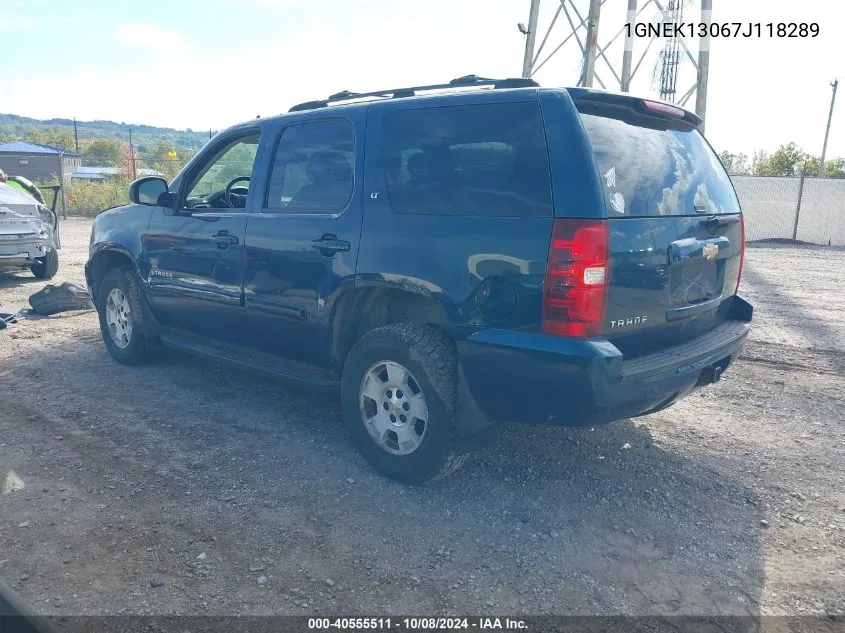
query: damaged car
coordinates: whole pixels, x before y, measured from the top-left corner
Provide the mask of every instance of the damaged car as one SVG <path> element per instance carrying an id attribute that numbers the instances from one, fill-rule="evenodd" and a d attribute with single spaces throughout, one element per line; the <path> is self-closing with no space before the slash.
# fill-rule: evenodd
<path id="1" fill-rule="evenodd" d="M 28 193 L 4 183 L 0 182 L 0 271 L 30 269 L 37 279 L 50 279 L 57 273 L 59 264 L 57 249 L 61 248 L 58 216 L 55 210 L 58 187 L 55 188 L 51 208 L 47 206 Z"/>

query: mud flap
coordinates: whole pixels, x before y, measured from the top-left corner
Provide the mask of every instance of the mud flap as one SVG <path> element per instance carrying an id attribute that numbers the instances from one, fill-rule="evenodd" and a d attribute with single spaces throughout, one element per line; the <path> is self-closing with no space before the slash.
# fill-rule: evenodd
<path id="1" fill-rule="evenodd" d="M 458 433 L 458 444 L 468 448 L 484 442 L 494 433 L 495 426 L 480 409 L 471 393 L 462 367 L 459 362 L 457 370 L 457 392 L 456 425 Z"/>

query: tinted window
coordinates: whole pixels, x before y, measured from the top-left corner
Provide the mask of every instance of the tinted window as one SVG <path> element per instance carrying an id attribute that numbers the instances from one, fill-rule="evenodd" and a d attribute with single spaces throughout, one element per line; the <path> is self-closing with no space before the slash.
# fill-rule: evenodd
<path id="1" fill-rule="evenodd" d="M 392 208 L 399 213 L 510 216 L 551 216 L 553 212 L 548 159 L 544 130 L 538 103 L 502 103 L 395 111 L 386 115 L 384 121 L 384 157 L 388 194 Z"/>
<path id="2" fill-rule="evenodd" d="M 348 204 L 353 188 L 354 150 L 354 131 L 350 123 L 340 118 L 292 125 L 284 129 L 278 142 L 271 175 L 266 205 L 268 211 L 285 212 L 329 212 L 342 210 Z"/>
<path id="3" fill-rule="evenodd" d="M 664 130 L 642 127 L 609 117 L 581 113 L 581 118 L 589 136 L 607 199 L 608 213 L 612 216 L 645 216 L 694 215 L 699 208 L 701 213 L 739 213 L 739 205 L 728 176 L 718 158 L 697 130 Z"/>

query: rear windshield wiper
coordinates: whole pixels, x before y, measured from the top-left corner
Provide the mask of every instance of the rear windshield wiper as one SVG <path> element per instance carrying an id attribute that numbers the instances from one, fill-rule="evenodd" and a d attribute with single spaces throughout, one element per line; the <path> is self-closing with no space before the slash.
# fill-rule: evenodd
<path id="1" fill-rule="evenodd" d="M 702 221 L 701 225 L 706 228 L 713 230 L 734 224 L 740 222 L 740 217 L 739 213 L 734 215 L 714 216 Z"/>

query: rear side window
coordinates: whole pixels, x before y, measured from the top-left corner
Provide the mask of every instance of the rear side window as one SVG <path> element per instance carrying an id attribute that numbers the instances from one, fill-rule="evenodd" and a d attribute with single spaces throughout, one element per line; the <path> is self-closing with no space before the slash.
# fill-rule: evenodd
<path id="1" fill-rule="evenodd" d="M 348 204 L 353 188 L 354 150 L 354 133 L 352 125 L 344 119 L 330 119 L 291 125 L 285 128 L 279 138 L 269 184 L 265 212 L 312 213 L 326 213 L 340 211 Z"/>
<path id="2" fill-rule="evenodd" d="M 728 214 L 740 212 L 739 204 L 729 178 L 715 153 L 697 130 L 666 130 L 643 127 L 605 116 L 582 113 L 581 118 L 590 139 L 606 196 L 609 215 L 619 217 L 671 216 L 703 214 Z"/>
<path id="3" fill-rule="evenodd" d="M 384 160 L 388 194 L 392 208 L 398 213 L 506 217 L 551 216 L 553 212 L 548 157 L 544 129 L 538 103 L 500 103 L 393 111 L 384 116 Z"/>

